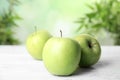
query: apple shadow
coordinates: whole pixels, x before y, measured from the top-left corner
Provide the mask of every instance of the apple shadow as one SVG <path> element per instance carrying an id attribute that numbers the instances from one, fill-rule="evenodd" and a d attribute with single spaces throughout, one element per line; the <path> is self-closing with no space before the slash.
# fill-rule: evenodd
<path id="1" fill-rule="evenodd" d="M 112 61 L 105 59 L 107 60 L 101 60 L 94 65 L 93 66 L 84 68 L 78 67 L 74 74 L 69 75 L 65 76 L 64 75 L 58 76 L 60 75 L 55 75 L 53 76 L 65 77 L 76 76 L 85 75 L 93 72 L 98 69 L 107 67 L 114 64 L 112 63 L 114 62 L 110 62 Z"/>
<path id="2" fill-rule="evenodd" d="M 102 60 L 100 61 L 96 64 L 94 66 L 96 69 L 101 68 L 109 67 L 107 66 L 114 64 L 109 60 Z"/>
<path id="3" fill-rule="evenodd" d="M 104 68 L 110 66 L 108 65 L 113 65 L 111 64 L 113 63 L 108 60 L 102 60 L 100 61 L 94 65 L 90 67 L 85 68 L 81 68 L 81 67 L 77 69 L 73 75 L 74 76 L 87 74 L 91 73 L 95 70 L 100 68 Z"/>
<path id="4" fill-rule="evenodd" d="M 90 67 L 86 68 L 78 68 L 73 75 L 74 76 L 87 74 L 93 71 L 94 69 L 94 67 Z"/>

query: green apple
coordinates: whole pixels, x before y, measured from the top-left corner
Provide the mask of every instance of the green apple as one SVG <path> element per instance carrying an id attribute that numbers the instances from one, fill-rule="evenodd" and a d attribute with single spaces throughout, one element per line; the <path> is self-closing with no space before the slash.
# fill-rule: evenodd
<path id="1" fill-rule="evenodd" d="M 49 72 L 55 75 L 69 75 L 73 73 L 74 73 L 75 70 L 79 67 L 79 63 L 81 55 L 80 47 L 78 42 L 69 38 L 61 38 L 57 37 L 53 37 L 47 41 L 43 50 L 43 61 L 45 65 L 45 66 Z"/>
<path id="2" fill-rule="evenodd" d="M 79 42 L 81 50 L 81 55 L 80 66 L 83 67 L 89 67 L 93 65 L 98 62 L 99 59 L 101 54 L 101 48 L 99 42 L 93 37 L 87 34 L 82 34 L 80 35 L 76 37 L 75 36 L 75 40 Z"/>
<path id="3" fill-rule="evenodd" d="M 32 34 L 29 36 L 28 37 L 26 42 L 26 46 L 28 51 L 33 58 L 40 60 L 42 60 L 42 56 L 43 48 L 47 40 L 52 37 L 46 30 L 39 30 L 41 31 L 37 31 Z"/>

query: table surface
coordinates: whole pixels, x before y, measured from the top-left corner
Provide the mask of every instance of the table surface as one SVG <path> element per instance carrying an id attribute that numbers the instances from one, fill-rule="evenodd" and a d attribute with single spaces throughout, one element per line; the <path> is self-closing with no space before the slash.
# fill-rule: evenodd
<path id="1" fill-rule="evenodd" d="M 120 46 L 102 46 L 102 54 L 100 59 L 98 63 L 91 67 L 92 68 L 82 69 L 82 68 L 77 71 L 76 72 L 74 75 L 70 76 L 55 76 L 49 73 L 46 69 L 42 61 L 39 61 L 32 58 L 27 51 L 24 45 L 20 46 L 0 46 L 0 80 L 120 80 Z"/>

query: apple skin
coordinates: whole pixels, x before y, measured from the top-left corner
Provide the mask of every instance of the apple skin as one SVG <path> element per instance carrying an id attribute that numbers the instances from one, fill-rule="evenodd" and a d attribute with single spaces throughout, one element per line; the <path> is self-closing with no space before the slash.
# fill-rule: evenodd
<path id="1" fill-rule="evenodd" d="M 38 60 L 42 60 L 42 54 L 43 48 L 48 39 L 52 37 L 46 30 L 40 30 L 36 32 L 35 32 L 29 36 L 28 37 L 26 43 L 26 47 L 28 51 L 32 57 Z"/>
<path id="2" fill-rule="evenodd" d="M 79 43 L 76 41 L 68 38 L 64 38 L 54 37 L 50 39 L 49 39 L 45 45 L 44 49 L 43 50 L 43 60 L 44 64 L 48 71 L 49 72 L 54 75 L 64 76 L 67 75 L 73 74 L 75 70 L 79 67 L 79 65 L 81 54 Z"/>
<path id="3" fill-rule="evenodd" d="M 81 54 L 80 67 L 89 67 L 97 63 L 100 58 L 101 54 L 101 48 L 99 42 L 93 37 L 87 34 L 82 34 L 80 35 L 76 37 L 75 36 L 75 40 L 79 42 L 81 50 Z"/>

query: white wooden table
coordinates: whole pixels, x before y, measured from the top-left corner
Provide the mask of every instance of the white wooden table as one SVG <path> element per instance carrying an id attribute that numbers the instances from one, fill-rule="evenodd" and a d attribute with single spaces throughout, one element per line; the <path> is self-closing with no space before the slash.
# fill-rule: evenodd
<path id="1" fill-rule="evenodd" d="M 81 69 L 77 71 L 74 75 L 70 76 L 56 76 L 52 75 L 48 72 L 44 66 L 43 62 L 42 61 L 38 61 L 32 58 L 28 53 L 25 47 L 26 46 L 0 46 L 0 80 L 120 80 L 120 46 L 102 46 L 102 53 L 100 61 L 95 65 L 92 67 L 88 69 Z"/>

